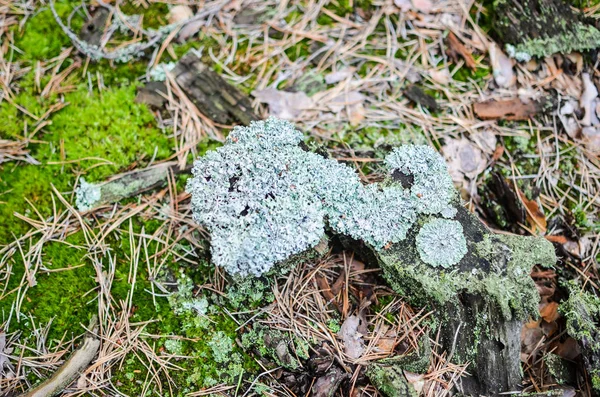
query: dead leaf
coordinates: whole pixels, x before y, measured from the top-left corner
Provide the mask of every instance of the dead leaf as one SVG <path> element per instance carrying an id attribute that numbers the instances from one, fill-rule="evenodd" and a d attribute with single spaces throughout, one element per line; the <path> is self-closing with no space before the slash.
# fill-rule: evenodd
<path id="1" fill-rule="evenodd" d="M 494 80 L 499 87 L 506 88 L 513 86 L 516 82 L 516 77 L 513 70 L 514 61 L 507 57 L 504 53 L 495 43 L 491 42 L 488 51 L 493 72 Z"/>
<path id="2" fill-rule="evenodd" d="M 578 357 L 581 353 L 578 342 L 571 337 L 567 337 L 564 342 L 558 342 L 554 351 L 554 353 L 565 359 L 573 361 Z"/>
<path id="3" fill-rule="evenodd" d="M 357 91 L 351 91 L 340 94 L 334 97 L 327 102 L 326 105 L 333 113 L 338 113 L 345 109 L 347 112 L 348 119 L 351 125 L 356 126 L 365 118 L 365 110 L 363 104 L 365 96 Z"/>
<path id="4" fill-rule="evenodd" d="M 473 109 L 477 117 L 484 120 L 494 119 L 515 120 L 526 120 L 543 110 L 546 103 L 546 100 L 523 102 L 519 97 L 506 100 L 492 100 L 476 103 L 473 105 Z"/>
<path id="5" fill-rule="evenodd" d="M 556 321 L 560 316 L 559 312 L 558 311 L 559 304 L 555 302 L 550 302 L 546 304 L 541 308 L 540 309 L 540 314 L 541 316 L 544 320 L 545 321 L 549 323 Z"/>
<path id="6" fill-rule="evenodd" d="M 357 316 L 351 315 L 344 321 L 338 334 L 343 342 L 345 354 L 354 360 L 359 358 L 363 353 L 365 348 L 364 346 L 363 335 L 358 332 L 361 320 Z"/>
<path id="7" fill-rule="evenodd" d="M 465 65 L 472 70 L 476 69 L 477 65 L 471 53 L 456 36 L 453 32 L 449 32 L 447 39 L 448 47 L 446 51 L 447 55 L 454 59 L 454 61 L 458 63 L 460 57 L 465 61 Z"/>
<path id="8" fill-rule="evenodd" d="M 427 14 L 431 12 L 434 6 L 433 2 L 430 0 L 411 0 L 412 4 L 412 7 L 416 10 L 421 12 Z"/>
<path id="9" fill-rule="evenodd" d="M 448 70 L 448 69 L 443 68 L 445 69 L 437 70 L 433 69 L 428 71 L 428 73 L 431 79 L 436 82 L 443 85 L 448 84 L 451 78 L 450 74 Z"/>
<path id="10" fill-rule="evenodd" d="M 424 387 L 425 383 L 425 378 L 424 380 L 425 375 L 421 374 L 418 374 L 406 371 L 403 371 L 405 376 L 408 383 L 411 384 L 416 391 L 417 395 L 421 395 L 421 393 Z"/>
<path id="11" fill-rule="evenodd" d="M 355 68 L 350 67 L 338 71 L 327 74 L 324 79 L 325 79 L 326 84 L 334 84 L 345 80 L 350 77 L 354 75 Z"/>
<path id="12" fill-rule="evenodd" d="M 455 182 L 462 182 L 465 177 L 473 179 L 486 168 L 487 160 L 482 151 L 467 138 L 455 139 L 448 138 L 443 148 L 443 152 L 447 160 L 449 172 Z"/>
<path id="13" fill-rule="evenodd" d="M 401 12 L 407 12 L 411 9 L 412 5 L 411 1 L 409 0 L 394 0 L 394 5 L 399 8 Z"/>
<path id="14" fill-rule="evenodd" d="M 274 88 L 268 88 L 266 89 L 253 91 L 252 95 L 262 103 L 267 103 L 269 107 L 269 111 L 270 115 L 287 120 L 292 120 L 298 117 L 302 111 L 311 108 L 314 104 L 312 99 L 303 92 L 292 92 L 280 91 Z"/>
<path id="15" fill-rule="evenodd" d="M 376 346 L 376 350 L 381 353 L 386 354 L 392 354 L 396 346 L 397 338 L 397 332 L 393 329 L 389 329 L 389 326 L 384 325 L 376 332 L 379 334 L 383 333 L 383 336 L 380 337 Z"/>
<path id="16" fill-rule="evenodd" d="M 580 98 L 580 107 L 583 108 L 585 113 L 583 119 L 580 120 L 580 124 L 584 126 L 589 126 L 593 125 L 598 124 L 598 119 L 595 113 L 595 109 L 594 102 L 598 95 L 598 91 L 589 74 L 590 73 L 582 73 L 581 77 L 584 89 Z"/>
<path id="17" fill-rule="evenodd" d="M 168 20 L 170 24 L 186 21 L 194 16 L 194 12 L 189 6 L 185 5 L 176 5 L 169 10 L 168 16 Z"/>
<path id="18" fill-rule="evenodd" d="M 523 355 L 527 356 L 536 348 L 540 341 L 544 338 L 544 334 L 540 326 L 540 320 L 536 321 L 531 321 L 525 324 L 525 325 L 521 330 L 521 342 L 522 362 L 523 360 Z"/>
<path id="19" fill-rule="evenodd" d="M 564 236 L 558 236 L 548 235 L 550 236 L 545 236 L 546 239 L 551 242 L 559 244 L 564 244 L 569 240 Z"/>
<path id="20" fill-rule="evenodd" d="M 316 274 L 315 278 L 318 287 L 321 293 L 328 303 L 333 302 L 334 302 L 335 298 L 335 294 L 332 293 L 331 289 L 327 280 L 325 277 Z"/>
<path id="21" fill-rule="evenodd" d="M 427 108 L 432 111 L 436 111 L 439 109 L 435 98 L 430 95 L 426 93 L 419 87 L 415 85 L 411 85 L 404 91 L 404 95 L 410 100 Z"/>
<path id="22" fill-rule="evenodd" d="M 539 207 L 535 200 L 529 200 L 519 188 L 518 190 L 518 194 L 526 209 L 527 213 L 527 218 L 528 222 L 531 226 L 535 228 L 537 226 L 544 233 L 547 229 L 547 221 L 545 216 Z"/>

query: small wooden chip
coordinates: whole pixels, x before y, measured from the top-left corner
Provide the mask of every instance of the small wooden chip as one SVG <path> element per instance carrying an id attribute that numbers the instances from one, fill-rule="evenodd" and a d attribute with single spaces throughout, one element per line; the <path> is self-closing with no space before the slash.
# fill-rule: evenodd
<path id="1" fill-rule="evenodd" d="M 536 101 L 524 102 L 518 98 L 513 98 L 511 99 L 498 101 L 494 100 L 486 101 L 473 104 L 473 109 L 478 118 L 486 120 L 493 119 L 516 120 L 526 120 L 550 107 L 548 100 L 544 99 Z"/>

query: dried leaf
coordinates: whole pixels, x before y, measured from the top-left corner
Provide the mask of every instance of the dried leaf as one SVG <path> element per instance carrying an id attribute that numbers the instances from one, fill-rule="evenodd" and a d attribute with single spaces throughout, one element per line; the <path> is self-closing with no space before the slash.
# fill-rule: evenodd
<path id="1" fill-rule="evenodd" d="M 419 87 L 415 85 L 411 85 L 404 91 L 404 95 L 412 101 L 425 107 L 432 111 L 438 111 L 438 105 L 435 99 L 431 95 L 427 94 Z"/>
<path id="2" fill-rule="evenodd" d="M 328 102 L 326 104 L 329 109 L 334 113 L 338 113 L 345 109 L 347 113 L 350 124 L 354 126 L 358 125 L 365 117 L 365 110 L 363 104 L 365 96 L 357 91 L 351 91 L 340 94 L 334 97 Z"/>
<path id="3" fill-rule="evenodd" d="M 338 334 L 343 342 L 345 355 L 346 354 L 352 359 L 357 359 L 364 353 L 364 346 L 363 335 L 358 332 L 361 320 L 357 316 L 351 315 L 344 321 Z"/>
<path id="4" fill-rule="evenodd" d="M 585 111 L 584 116 L 582 120 L 580 120 L 580 124 L 584 126 L 588 126 L 595 125 L 599 123 L 598 118 L 595 113 L 595 106 L 594 102 L 598 96 L 598 91 L 589 74 L 590 73 L 582 73 L 581 76 L 584 88 L 582 94 L 580 98 L 580 106 Z"/>
<path id="5" fill-rule="evenodd" d="M 482 151 L 467 138 L 462 138 L 458 140 L 448 138 L 443 148 L 443 152 L 446 158 L 448 165 L 448 169 L 451 175 L 456 182 L 462 182 L 465 176 L 472 179 L 484 170 L 487 164 L 487 160 Z"/>
<path id="6" fill-rule="evenodd" d="M 411 373 L 413 372 L 404 371 L 404 374 L 409 384 L 411 384 L 416 391 L 417 395 L 420 395 L 424 387 L 425 383 L 425 378 L 424 380 L 425 375 L 421 374 Z"/>
<path id="7" fill-rule="evenodd" d="M 328 303 L 334 301 L 335 299 L 335 294 L 332 293 L 331 289 L 327 280 L 324 276 L 316 275 L 315 278 L 318 287 L 321 293 Z"/>
<path id="8" fill-rule="evenodd" d="M 540 309 L 540 314 L 544 321 L 548 322 L 548 323 L 556 321 L 560 316 L 559 312 L 558 311 L 559 304 L 555 302 L 550 302 L 542 306 Z"/>
<path id="9" fill-rule="evenodd" d="M 547 221 L 545 216 L 539 207 L 535 200 L 529 200 L 524 194 L 521 190 L 518 190 L 518 194 L 526 209 L 527 213 L 527 219 L 530 226 L 535 227 L 539 227 L 542 232 L 545 232 L 547 228 Z"/>
<path id="10" fill-rule="evenodd" d="M 514 61 L 507 57 L 504 53 L 495 43 L 491 42 L 488 50 L 494 78 L 495 81 L 498 86 L 504 88 L 508 88 L 512 86 L 516 83 L 516 77 L 513 70 L 513 65 Z"/>
<path id="11" fill-rule="evenodd" d="M 433 8 L 434 4 L 431 0 L 411 0 L 412 4 L 412 7 L 416 10 L 426 14 L 431 12 Z"/>
<path id="12" fill-rule="evenodd" d="M 355 68 L 345 68 L 345 69 L 327 74 L 325 77 L 325 80 L 326 84 L 334 84 L 344 80 L 354 75 Z"/>
<path id="13" fill-rule="evenodd" d="M 252 95 L 262 103 L 267 103 L 269 107 L 270 115 L 283 119 L 292 120 L 298 117 L 302 111 L 311 108 L 313 105 L 313 100 L 303 92 L 292 92 L 280 91 L 274 88 L 268 88 L 266 89 L 253 91 Z"/>
<path id="14" fill-rule="evenodd" d="M 454 59 L 455 62 L 458 62 L 460 57 L 465 61 L 465 65 L 472 70 L 476 69 L 477 65 L 471 53 L 462 43 L 456 36 L 453 32 L 449 32 L 447 39 L 448 47 L 446 51 L 447 55 Z"/>
<path id="15" fill-rule="evenodd" d="M 168 16 L 168 20 L 170 24 L 181 22 L 185 21 L 193 17 L 194 14 L 192 9 L 186 5 L 176 5 L 169 10 Z"/>
<path id="16" fill-rule="evenodd" d="M 573 361 L 578 357 L 581 353 L 578 342 L 571 337 L 567 337 L 564 342 L 558 342 L 554 351 L 554 353 L 565 359 Z"/>

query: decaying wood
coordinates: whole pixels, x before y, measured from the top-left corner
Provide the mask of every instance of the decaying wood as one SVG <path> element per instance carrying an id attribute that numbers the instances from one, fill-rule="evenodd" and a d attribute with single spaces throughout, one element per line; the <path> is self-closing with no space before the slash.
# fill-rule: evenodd
<path id="1" fill-rule="evenodd" d="M 476 69 L 477 65 L 471 53 L 462 43 L 456 36 L 454 33 L 450 32 L 447 37 L 448 49 L 447 47 L 446 53 L 457 62 L 461 58 L 465 61 L 465 65 L 472 70 Z"/>
<path id="2" fill-rule="evenodd" d="M 223 125 L 249 125 L 251 121 L 261 119 L 252 109 L 252 104 L 249 97 L 227 82 L 207 65 L 195 54 L 191 52 L 182 57 L 172 72 L 176 82 L 198 109 L 203 114 L 215 123 Z M 136 102 L 145 103 L 156 108 L 162 108 L 166 102 L 165 96 L 168 91 L 166 85 L 161 82 L 150 82 L 138 91 Z"/>
<path id="3" fill-rule="evenodd" d="M 176 162 L 167 162 L 158 164 L 142 169 L 115 175 L 109 180 L 99 185 L 101 194 L 99 200 L 94 203 L 94 207 L 98 207 L 102 205 L 117 202 L 126 198 L 133 197 L 148 191 L 165 186 L 170 174 L 177 174 L 191 171 L 191 166 L 180 169 Z"/>
<path id="4" fill-rule="evenodd" d="M 526 120 L 537 114 L 547 110 L 552 107 L 552 106 L 549 100 L 545 98 L 537 101 L 524 102 L 518 98 L 513 98 L 511 99 L 498 101 L 494 100 L 486 101 L 473 104 L 473 109 L 477 117 L 486 120 L 493 119 L 516 120 Z"/>
<path id="5" fill-rule="evenodd" d="M 252 110 L 251 101 L 247 96 L 227 82 L 207 65 L 195 54 L 191 52 L 182 57 L 173 71 L 174 78 L 178 84 L 202 113 L 218 124 L 228 125 L 239 124 L 248 125 L 251 121 L 260 119 Z"/>
<path id="6" fill-rule="evenodd" d="M 101 340 L 91 333 L 88 333 L 85 337 L 81 347 L 73 353 L 70 357 L 51 377 L 35 388 L 24 394 L 20 397 L 47 397 L 57 395 L 80 375 L 90 364 L 95 357 L 100 347 Z M 95 317 L 91 320 L 89 329 L 92 330 L 96 327 L 97 318 Z"/>
<path id="7" fill-rule="evenodd" d="M 458 391 L 464 395 L 493 395 L 516 390 L 521 383 L 520 351 L 520 330 L 529 313 L 538 311 L 534 284 L 529 285 L 526 278 L 532 263 L 546 266 L 555 264 L 554 248 L 543 238 L 495 235 L 477 218 L 457 202 L 453 205 L 457 212 L 453 219 L 461 224 L 468 249 L 466 255 L 451 269 L 429 266 L 422 262 L 416 248 L 417 226 L 408 233 L 406 239 L 383 250 L 376 250 L 361 242 L 343 238 L 342 242 L 357 253 L 362 259 L 382 269 L 384 276 L 393 288 L 411 303 L 429 306 L 440 323 L 438 330 L 441 349 L 447 353 L 447 359 L 453 362 L 471 362 L 466 371 L 471 375 L 461 378 L 457 385 Z M 447 277 L 461 277 L 469 275 L 478 275 L 469 281 L 474 288 L 468 289 L 465 284 L 454 290 Z M 502 277 L 500 291 L 489 290 L 484 287 L 486 280 L 495 280 L 498 276 Z M 516 306 L 509 311 L 501 309 L 502 299 L 515 299 L 511 304 Z M 442 290 L 449 294 L 442 300 L 437 293 Z M 523 272 L 523 276 L 510 275 L 516 272 Z M 392 175 L 398 182 L 402 182 L 397 175 Z M 428 274 L 426 282 L 422 278 L 424 273 Z M 518 262 L 519 270 L 515 270 L 514 263 Z M 520 305 L 527 305 L 526 313 Z"/>

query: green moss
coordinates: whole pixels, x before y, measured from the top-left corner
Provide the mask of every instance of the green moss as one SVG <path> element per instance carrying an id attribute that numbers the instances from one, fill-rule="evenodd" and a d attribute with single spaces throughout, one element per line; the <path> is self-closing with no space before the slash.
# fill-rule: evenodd
<path id="1" fill-rule="evenodd" d="M 15 34 L 15 46 L 21 51 L 17 53 L 17 58 L 30 61 L 45 60 L 58 56 L 64 48 L 70 46 L 70 40 L 59 27 L 52 14 L 51 10 L 47 7 L 43 7 L 37 11 L 25 25 L 23 31 Z M 68 17 L 73 7 L 67 2 L 63 1 L 54 4 L 58 14 L 64 21 Z M 83 25 L 76 20 L 72 27 L 75 32 Z"/>
<path id="2" fill-rule="evenodd" d="M 415 304 L 432 308 L 441 307 L 456 300 L 458 291 L 480 294 L 489 298 L 491 304 L 501 311 L 505 319 L 518 318 L 525 319 L 528 315 L 537 316 L 537 307 L 539 299 L 532 280 L 527 276 L 534 264 L 551 265 L 555 263 L 554 250 L 551 244 L 544 239 L 538 238 L 501 235 L 486 235 L 481 242 L 467 241 L 469 252 L 465 260 L 474 262 L 463 271 L 441 271 L 424 264 L 409 237 L 409 243 L 383 251 L 379 257 L 385 276 L 396 291 Z M 479 269 L 476 263 L 489 267 Z M 465 228 L 467 238 L 469 229 Z M 503 262 L 508 257 L 508 263 Z"/>
<path id="3" fill-rule="evenodd" d="M 369 379 L 377 389 L 380 392 L 389 397 L 401 396 L 412 397 L 416 397 L 418 394 L 414 388 L 414 387 L 409 384 L 404 375 L 402 369 L 395 366 L 387 366 L 374 363 L 367 366 L 366 374 Z"/>
<path id="4" fill-rule="evenodd" d="M 161 159 L 168 156 L 172 145 L 169 139 L 155 127 L 154 117 L 145 105 L 135 103 L 135 86 L 126 86 L 103 91 L 99 93 L 89 93 L 86 87 L 81 86 L 77 91 L 65 95 L 65 100 L 70 104 L 50 117 L 51 124 L 44 128 L 47 133 L 36 136 L 43 142 L 30 145 L 32 156 L 42 163 L 38 166 L 22 164 L 16 167 L 11 163 L 0 164 L 0 190 L 8 192 L 1 197 L 8 205 L 0 205 L 0 219 L 11 219 L 14 212 L 23 214 L 31 210 L 26 200 L 30 201 L 45 217 L 52 212 L 51 183 L 61 192 L 67 192 L 73 189 L 76 177 L 74 171 L 83 172 L 88 180 L 101 180 L 120 171 L 136 161 L 142 164 L 152 158 Z M 21 136 L 26 124 L 32 126 L 32 119 L 23 116 L 11 105 L 5 102 L 0 105 L 0 118 L 7 121 L 0 126 L 0 136 L 10 138 Z M 42 115 L 50 104 L 28 93 L 16 96 L 16 102 L 25 106 L 34 114 Z M 0 222 L 0 243 L 5 243 L 12 239 L 13 234 L 18 235 L 24 232 L 26 225 L 16 222 Z"/>

